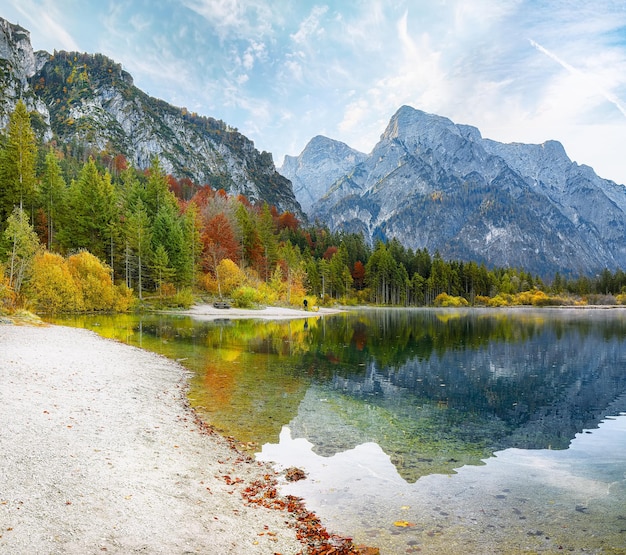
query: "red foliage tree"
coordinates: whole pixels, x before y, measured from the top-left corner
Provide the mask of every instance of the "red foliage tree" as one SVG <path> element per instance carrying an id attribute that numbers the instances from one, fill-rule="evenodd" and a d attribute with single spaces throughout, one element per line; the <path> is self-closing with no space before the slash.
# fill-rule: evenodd
<path id="1" fill-rule="evenodd" d="M 192 199 L 200 209 L 206 207 L 215 196 L 215 192 L 210 186 L 206 185 L 198 190 L 192 198 Z"/>
<path id="2" fill-rule="evenodd" d="M 239 194 L 237 197 L 238 202 L 242 204 L 247 208 L 250 208 L 252 205 L 248 199 L 248 198 L 243 195 L 244 194 Z"/>
<path id="3" fill-rule="evenodd" d="M 215 272 L 216 267 L 219 262 L 227 258 L 238 264 L 240 257 L 240 246 L 236 238 L 232 227 L 227 217 L 223 213 L 219 213 L 212 217 L 205 223 L 201 238 L 203 244 L 204 262 L 205 270 Z"/>
<path id="4" fill-rule="evenodd" d="M 353 269 L 351 273 L 353 280 L 353 285 L 355 289 L 359 290 L 363 289 L 364 285 L 365 275 L 365 267 L 361 261 L 357 260 L 354 265 Z"/>
<path id="5" fill-rule="evenodd" d="M 118 176 L 122 172 L 128 168 L 128 164 L 127 160 L 123 154 L 117 154 L 113 161 L 113 165 L 114 171 Z"/>
<path id="6" fill-rule="evenodd" d="M 297 231 L 299 224 L 298 220 L 293 213 L 289 212 L 283 212 L 278 218 L 278 229 L 281 230 L 286 228 L 292 231 Z"/>
<path id="7" fill-rule="evenodd" d="M 326 250 L 323 255 L 323 258 L 327 260 L 331 260 L 334 255 L 337 251 L 339 247 L 333 246 L 329 246 Z"/>
<path id="8" fill-rule="evenodd" d="M 171 192 L 178 198 L 182 198 L 182 189 L 181 185 L 177 179 L 171 174 L 167 176 L 168 187 Z"/>

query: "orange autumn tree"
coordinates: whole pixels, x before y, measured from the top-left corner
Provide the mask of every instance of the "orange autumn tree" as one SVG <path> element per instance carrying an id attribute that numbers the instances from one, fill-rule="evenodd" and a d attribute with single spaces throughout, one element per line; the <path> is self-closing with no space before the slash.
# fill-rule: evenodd
<path id="1" fill-rule="evenodd" d="M 354 264 L 351 274 L 353 279 L 353 284 L 355 289 L 359 290 L 363 289 L 365 281 L 365 267 L 363 263 L 358 259 Z"/>
<path id="2" fill-rule="evenodd" d="M 222 260 L 229 259 L 236 265 L 239 261 L 240 245 L 236 238 L 233 228 L 229 220 L 224 213 L 220 212 L 211 217 L 206 222 L 201 237 L 203 249 L 203 266 L 205 271 L 210 273 L 217 283 L 218 293 L 220 297 L 223 295 L 219 272 L 219 265 Z"/>

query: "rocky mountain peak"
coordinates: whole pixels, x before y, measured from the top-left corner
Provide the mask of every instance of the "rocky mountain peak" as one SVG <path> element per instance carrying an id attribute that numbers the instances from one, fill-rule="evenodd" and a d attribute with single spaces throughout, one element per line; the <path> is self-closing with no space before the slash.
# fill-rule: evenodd
<path id="1" fill-rule="evenodd" d="M 40 113 L 42 122 L 40 126 L 48 141 L 52 137 L 47 127 L 49 123 L 49 114 L 46 106 L 35 95 L 29 85 L 29 80 L 37 70 L 41 62 L 41 56 L 34 52 L 30 40 L 30 33 L 26 29 L 0 18 L 0 76 L 0 127 L 4 127 L 8 122 L 9 114 L 13 111 L 18 100 L 22 99 L 30 111 Z"/>
<path id="2" fill-rule="evenodd" d="M 36 70 L 35 57 L 30 40 L 30 33 L 25 29 L 0 18 L 0 58 L 12 68 L 15 77 L 26 87 L 28 78 L 32 76 Z"/>
<path id="3" fill-rule="evenodd" d="M 319 135 L 310 140 L 300 155 L 296 157 L 287 155 L 278 171 L 292 182 L 294 193 L 303 210 L 307 213 L 315 200 L 323 196 L 333 183 L 353 167 L 365 159 L 366 155 L 341 142 Z"/>
<path id="4" fill-rule="evenodd" d="M 424 112 L 405 105 L 400 108 L 392 117 L 385 131 L 381 137 L 381 141 L 397 139 L 403 140 L 410 139 L 416 144 L 424 144 L 429 145 L 440 142 L 448 135 L 461 136 L 461 130 L 448 118 L 441 116 Z"/>
<path id="5" fill-rule="evenodd" d="M 321 185 L 322 176 L 313 170 L 323 164 L 319 159 L 307 168 L 305 156 L 299 158 L 302 165 L 298 170 L 302 188 L 313 190 L 307 176 L 315 181 L 319 196 L 309 209 L 311 217 L 327 223 L 332 231 L 362 232 L 368 241 L 397 239 L 407 247 L 439 251 L 443 257 L 496 265 L 521 267 L 542 276 L 549 276 L 558 271 L 574 275 L 587 274 L 626 266 L 626 188 L 597 176 L 592 168 L 572 162 L 559 142 L 550 140 L 542 144 L 502 143 L 484 138 L 476 127 L 454 123 L 450 119 L 404 106 L 395 113 L 371 154 L 346 168 L 343 175 Z M 341 162 L 333 158 L 333 167 L 341 167 Z"/>

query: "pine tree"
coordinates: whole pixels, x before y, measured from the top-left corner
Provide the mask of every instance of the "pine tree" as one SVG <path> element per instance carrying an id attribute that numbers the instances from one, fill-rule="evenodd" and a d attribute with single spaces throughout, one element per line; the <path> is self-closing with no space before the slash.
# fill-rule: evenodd
<path id="1" fill-rule="evenodd" d="M 61 170 L 56 156 L 51 149 L 46 155 L 39 193 L 39 203 L 45 213 L 47 221 L 47 247 L 50 251 L 54 243 L 57 221 L 64 207 L 63 206 L 66 190 L 66 184 L 61 174 Z"/>
<path id="2" fill-rule="evenodd" d="M 184 263 L 183 270 L 180 277 L 182 285 L 194 285 L 196 281 L 197 269 L 198 263 L 201 258 L 200 219 L 198 205 L 194 202 L 190 202 L 187 206 L 182 218 L 183 242 L 184 252 L 183 250 Z"/>
<path id="3" fill-rule="evenodd" d="M 4 228 L 6 220 L 13 211 L 15 206 L 31 208 L 35 198 L 35 186 L 36 182 L 35 165 L 37 154 L 35 135 L 30 124 L 30 117 L 24 102 L 20 100 L 10 116 L 4 149 L 0 150 L 0 229 Z"/>
<path id="4" fill-rule="evenodd" d="M 155 254 L 159 246 L 163 247 L 167 255 L 168 263 L 169 267 L 173 270 L 173 275 L 169 276 L 175 279 L 178 284 L 182 283 L 185 270 L 186 260 L 184 254 L 184 237 L 181 218 L 179 217 L 178 210 L 170 203 L 167 202 L 162 204 L 157 213 L 152 228 L 152 243 Z"/>
<path id="5" fill-rule="evenodd" d="M 119 221 L 116 197 L 116 192 L 111 183 L 111 177 L 108 172 L 100 173 L 92 158 L 83 167 L 77 180 L 71 183 L 68 193 L 68 209 L 60 239 L 67 249 L 86 249 L 103 261 L 112 260 L 114 246 L 117 234 Z"/>
<path id="6" fill-rule="evenodd" d="M 152 161 L 146 186 L 145 197 L 144 201 L 149 215 L 152 220 L 156 217 L 160 209 L 165 205 L 176 205 L 176 199 L 169 189 L 167 177 L 161 167 L 159 158 L 155 156 Z"/>
<path id="7" fill-rule="evenodd" d="M 163 285 L 171 280 L 175 274 L 175 270 L 170 265 L 170 260 L 166 249 L 162 244 L 158 244 L 153 251 L 151 267 L 156 287 L 161 295 Z"/>
<path id="8" fill-rule="evenodd" d="M 267 282 L 273 273 L 273 269 L 276 263 L 278 254 L 278 245 L 273 218 L 267 202 L 263 207 L 259 218 L 258 229 L 258 233 L 262 250 L 263 264 L 260 270 L 261 275 Z"/>

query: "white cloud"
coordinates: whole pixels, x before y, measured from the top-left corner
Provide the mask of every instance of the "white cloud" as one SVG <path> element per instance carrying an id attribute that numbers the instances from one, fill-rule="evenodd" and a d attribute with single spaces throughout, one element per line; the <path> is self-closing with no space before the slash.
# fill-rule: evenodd
<path id="1" fill-rule="evenodd" d="M 288 79 L 292 79 L 301 83 L 303 79 L 303 70 L 302 66 L 298 61 L 294 60 L 287 60 L 284 65 L 289 75 Z"/>
<path id="2" fill-rule="evenodd" d="M 549 57 L 575 77 L 575 85 L 580 85 L 580 88 L 570 89 L 578 92 L 582 89 L 585 89 L 593 94 L 599 95 L 612 104 L 626 117 L 626 110 L 618 97 L 610 91 L 604 90 L 600 83 L 598 77 L 583 72 L 563 60 L 558 56 L 530 38 L 530 44 L 540 52 Z"/>
<path id="3" fill-rule="evenodd" d="M 294 42 L 301 45 L 309 42 L 311 39 L 316 40 L 323 34 L 324 30 L 320 25 L 321 18 L 328 12 L 328 6 L 314 6 L 309 15 L 305 20 L 301 22 L 297 32 L 289 36 Z"/>
<path id="4" fill-rule="evenodd" d="M 242 57 L 242 61 L 243 67 L 247 70 L 251 70 L 254 66 L 257 60 L 261 61 L 265 61 L 267 58 L 267 53 L 265 43 L 251 40 L 249 45 L 246 49 Z"/>
<path id="5" fill-rule="evenodd" d="M 222 40 L 255 37 L 260 37 L 273 34 L 273 28 L 275 24 L 281 21 L 280 11 L 272 6 L 272 2 L 261 0 L 183 0 L 183 5 L 203 17 L 211 26 L 213 30 Z"/>

